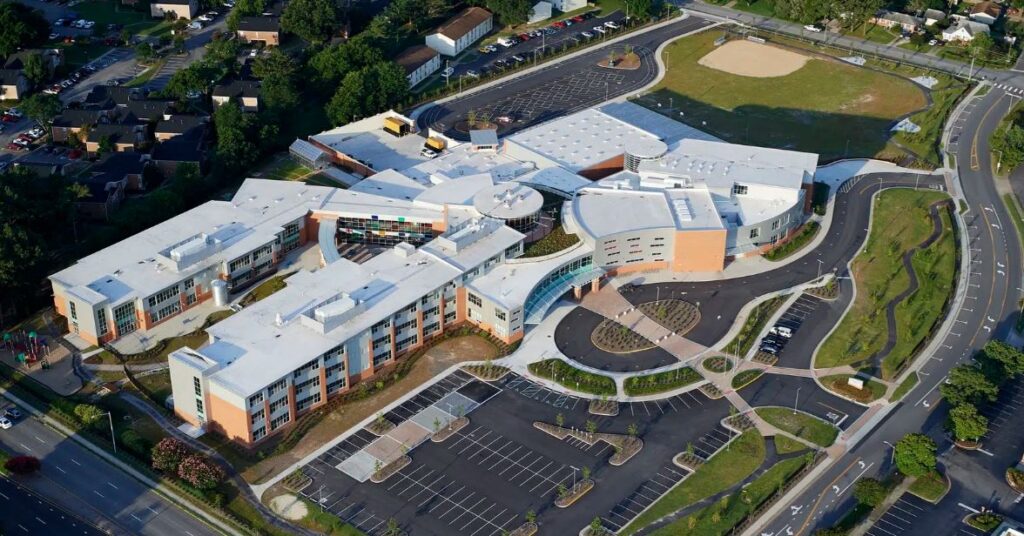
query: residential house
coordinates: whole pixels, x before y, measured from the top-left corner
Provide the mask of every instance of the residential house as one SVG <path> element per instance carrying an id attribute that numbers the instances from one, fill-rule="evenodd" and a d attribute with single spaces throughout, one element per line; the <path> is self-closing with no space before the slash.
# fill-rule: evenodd
<path id="1" fill-rule="evenodd" d="M 528 18 L 528 23 L 532 24 L 552 18 L 552 4 L 546 0 L 541 0 L 534 5 Z"/>
<path id="2" fill-rule="evenodd" d="M 946 19 L 946 12 L 936 9 L 926 9 L 923 14 L 925 22 L 925 26 L 931 26 Z"/>
<path id="3" fill-rule="evenodd" d="M 101 111 L 93 109 L 66 109 L 53 119 L 51 126 L 51 138 L 54 143 L 66 143 L 73 137 L 77 137 L 82 130 L 91 127 L 97 123 L 102 113 Z"/>
<path id="4" fill-rule="evenodd" d="M 212 97 L 214 106 L 219 106 L 232 101 L 238 101 L 241 105 L 243 111 L 259 111 L 259 101 L 260 85 L 258 81 L 244 80 L 235 80 L 224 84 L 218 84 L 214 89 Z"/>
<path id="5" fill-rule="evenodd" d="M 198 0 L 156 0 L 150 4 L 151 17 L 161 18 L 165 17 L 167 13 L 173 13 L 178 18 L 191 20 L 198 14 L 199 8 Z"/>
<path id="6" fill-rule="evenodd" d="M 446 56 L 456 56 L 468 47 L 491 31 L 493 24 L 493 15 L 485 9 L 478 7 L 468 7 L 442 25 L 433 33 L 428 35 L 425 40 L 426 45 Z"/>
<path id="7" fill-rule="evenodd" d="M 149 155 L 132 151 L 107 154 L 88 170 L 93 177 L 101 177 L 110 180 L 124 181 L 127 191 L 146 191 L 147 185 L 145 179 L 145 170 L 149 163 Z"/>
<path id="8" fill-rule="evenodd" d="M 989 26 L 985 24 L 965 19 L 958 19 L 955 23 L 948 28 L 942 31 L 942 40 L 949 42 L 959 42 L 964 43 L 972 41 L 977 34 L 989 34 L 990 30 Z"/>
<path id="9" fill-rule="evenodd" d="M 31 86 L 26 78 L 20 69 L 0 69 L 0 101 L 5 100 L 19 100 L 25 97 Z"/>
<path id="10" fill-rule="evenodd" d="M 86 140 L 86 151 L 92 156 L 99 152 L 101 144 L 105 138 L 110 142 L 113 152 L 137 151 L 143 140 L 142 132 L 145 127 L 141 125 L 129 123 L 114 123 L 112 124 L 98 124 L 89 131 Z"/>
<path id="11" fill-rule="evenodd" d="M 996 2 L 990 1 L 984 1 L 975 5 L 970 9 L 969 18 L 974 21 L 990 26 L 998 20 L 1002 13 L 1002 6 Z"/>
<path id="12" fill-rule="evenodd" d="M 184 164 L 192 164 L 199 168 L 200 172 L 204 170 L 206 162 L 204 149 L 205 141 L 205 129 L 193 129 L 187 133 L 156 144 L 151 152 L 150 159 L 153 165 L 166 177 L 172 177 L 180 166 Z"/>
<path id="13" fill-rule="evenodd" d="M 425 45 L 416 45 L 406 49 L 395 58 L 396 63 L 405 70 L 410 87 L 414 87 L 430 75 L 437 71 L 441 65 L 440 54 L 435 50 Z"/>
<path id="14" fill-rule="evenodd" d="M 74 181 L 85 187 L 86 195 L 75 200 L 74 204 L 77 212 L 85 218 L 104 221 L 109 219 L 111 215 L 119 209 L 124 198 L 127 185 L 125 179 L 117 179 L 107 174 L 101 174 L 96 176 L 82 177 Z"/>
<path id="15" fill-rule="evenodd" d="M 563 13 L 583 8 L 587 6 L 587 0 L 549 0 L 553 7 Z"/>
<path id="16" fill-rule="evenodd" d="M 173 113 L 174 106 L 174 102 L 170 100 L 129 100 L 123 107 L 122 117 L 127 118 L 122 120 L 123 123 L 131 116 L 140 123 L 155 123 L 167 117 Z"/>
<path id="17" fill-rule="evenodd" d="M 207 117 L 203 116 L 187 115 L 172 115 L 164 118 L 157 122 L 154 128 L 154 136 L 157 142 L 161 142 L 169 140 L 178 136 L 194 134 L 194 130 L 200 130 L 205 131 L 207 124 Z"/>
<path id="18" fill-rule="evenodd" d="M 276 46 L 280 44 L 280 19 L 276 16 L 247 16 L 241 18 L 238 24 L 237 34 L 240 41 L 247 43 L 256 42 L 261 42 L 267 46 Z"/>
<path id="19" fill-rule="evenodd" d="M 113 86 L 99 85 L 93 87 L 82 101 L 82 106 L 88 108 L 108 110 L 119 106 L 122 107 L 126 106 L 130 101 L 143 99 L 144 97 L 137 88 L 132 88 L 120 86 Z"/>
<path id="20" fill-rule="evenodd" d="M 8 69 L 23 69 L 26 61 L 29 56 L 38 55 L 43 59 L 43 63 L 48 72 L 49 76 L 53 76 L 57 68 L 64 63 L 63 49 L 26 49 L 14 53 L 8 56 L 4 63 L 3 68 Z"/>
<path id="21" fill-rule="evenodd" d="M 880 10 L 869 22 L 885 28 L 890 29 L 895 28 L 903 32 L 911 33 L 916 31 L 926 22 L 923 18 L 913 15 L 885 10 Z"/>

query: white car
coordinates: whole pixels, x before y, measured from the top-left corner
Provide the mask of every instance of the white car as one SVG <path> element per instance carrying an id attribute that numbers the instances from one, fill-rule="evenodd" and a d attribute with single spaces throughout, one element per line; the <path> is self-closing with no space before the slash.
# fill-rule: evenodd
<path id="1" fill-rule="evenodd" d="M 187 26 L 188 29 L 195 30 L 202 29 L 203 25 L 201 21 L 197 20 L 192 22 Z"/>
<path id="2" fill-rule="evenodd" d="M 769 331 L 771 334 L 778 335 L 787 339 L 792 338 L 793 332 L 791 328 L 784 326 L 774 326 Z"/>
<path id="3" fill-rule="evenodd" d="M 442 76 L 447 77 L 451 77 L 454 73 L 454 68 L 450 67 L 446 67 L 442 72 Z"/>
<path id="4" fill-rule="evenodd" d="M 617 29 L 620 27 L 613 21 L 608 21 L 604 23 L 604 26 L 610 29 Z"/>
<path id="5" fill-rule="evenodd" d="M 435 158 L 438 154 L 438 153 L 428 148 L 423 148 L 421 151 L 420 155 L 426 158 L 431 159 Z"/>
<path id="6" fill-rule="evenodd" d="M 595 36 L 591 33 L 586 31 L 584 31 L 580 33 L 583 37 L 589 39 L 594 37 Z"/>
<path id="7" fill-rule="evenodd" d="M 213 20 L 211 16 L 205 15 L 200 15 L 196 20 L 204 22 L 209 22 Z"/>
<path id="8" fill-rule="evenodd" d="M 0 417 L 0 429 L 10 429 L 13 425 L 12 421 L 5 417 Z"/>
<path id="9" fill-rule="evenodd" d="M 90 29 L 95 26 L 95 21 L 85 21 L 84 28 L 86 29 Z"/>
<path id="10" fill-rule="evenodd" d="M 808 31 L 819 33 L 823 31 L 822 28 L 812 24 L 808 24 L 810 25 L 805 25 L 803 28 Z"/>
<path id="11" fill-rule="evenodd" d="M 600 33 L 601 34 L 605 34 L 606 30 L 603 26 L 599 25 L 592 28 L 594 32 Z"/>

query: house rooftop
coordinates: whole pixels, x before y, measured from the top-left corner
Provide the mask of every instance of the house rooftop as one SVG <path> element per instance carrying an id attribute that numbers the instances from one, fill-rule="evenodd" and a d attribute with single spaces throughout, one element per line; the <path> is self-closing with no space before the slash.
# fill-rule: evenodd
<path id="1" fill-rule="evenodd" d="M 280 21 L 279 17 L 273 16 L 249 16 L 241 17 L 238 23 L 238 31 L 277 32 L 280 30 Z"/>
<path id="2" fill-rule="evenodd" d="M 230 82 L 216 85 L 213 92 L 213 96 L 218 97 L 241 98 L 241 97 L 250 98 L 259 96 L 260 85 L 258 81 L 244 80 L 234 80 Z"/>
<path id="3" fill-rule="evenodd" d="M 101 142 L 104 138 L 108 138 L 112 143 L 135 143 L 137 139 L 136 125 L 119 123 L 111 124 L 102 123 L 94 126 L 89 132 L 87 138 L 87 142 Z"/>
<path id="4" fill-rule="evenodd" d="M 173 115 L 167 119 L 162 119 L 157 122 L 155 129 L 155 133 L 162 133 L 183 134 L 197 128 L 205 128 L 207 124 L 207 117 L 194 115 Z"/>
<path id="5" fill-rule="evenodd" d="M 488 10 L 478 7 L 470 7 L 463 10 L 440 26 L 435 32 L 456 41 L 493 16 Z"/>
<path id="6" fill-rule="evenodd" d="M 420 44 L 421 45 L 415 45 L 406 49 L 395 58 L 395 62 L 404 69 L 407 74 L 414 72 L 420 67 L 439 56 L 438 52 L 428 46 Z"/>

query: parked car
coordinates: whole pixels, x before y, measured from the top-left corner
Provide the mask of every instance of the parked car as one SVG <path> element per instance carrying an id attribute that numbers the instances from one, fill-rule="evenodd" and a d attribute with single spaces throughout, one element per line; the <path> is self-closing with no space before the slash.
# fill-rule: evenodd
<path id="1" fill-rule="evenodd" d="M 787 339 L 791 338 L 793 334 L 792 329 L 785 326 L 777 325 L 770 329 L 770 333 L 778 335 Z"/>
<path id="2" fill-rule="evenodd" d="M 423 148 L 420 153 L 423 157 L 431 159 L 437 157 L 438 153 L 428 148 Z"/>
<path id="3" fill-rule="evenodd" d="M 213 18 L 209 16 L 204 14 L 205 15 L 201 15 L 196 18 L 197 21 L 208 22 L 212 22 Z"/>
<path id="4" fill-rule="evenodd" d="M 606 29 L 601 25 L 599 25 L 592 28 L 594 32 L 602 34 L 606 34 Z"/>
<path id="5" fill-rule="evenodd" d="M 619 25 L 617 24 L 613 21 L 605 21 L 604 26 L 610 29 L 619 29 Z"/>
<path id="6" fill-rule="evenodd" d="M 524 42 L 530 40 L 532 36 L 526 33 L 522 33 L 517 36 L 517 37 L 520 42 Z"/>
<path id="7" fill-rule="evenodd" d="M 521 63 L 525 61 L 525 58 L 517 54 L 512 56 L 511 55 L 511 59 L 517 63 Z"/>
<path id="8" fill-rule="evenodd" d="M 811 24 L 808 24 L 803 27 L 805 30 L 817 33 L 819 33 L 823 31 L 819 26 Z"/>
<path id="9" fill-rule="evenodd" d="M 586 31 L 582 31 L 580 35 L 585 38 L 588 39 L 593 38 L 594 36 L 594 34 L 590 32 Z"/>
<path id="10" fill-rule="evenodd" d="M 556 29 L 561 29 L 566 27 L 566 23 L 563 21 L 555 21 L 551 26 Z"/>
<path id="11" fill-rule="evenodd" d="M 477 71 L 473 70 L 468 70 L 465 72 L 465 76 L 473 78 L 478 78 L 481 76 L 480 75 Z"/>
<path id="12" fill-rule="evenodd" d="M 21 151 L 27 149 L 23 146 L 12 142 L 6 145 L 7 150 L 17 151 Z"/>
<path id="13" fill-rule="evenodd" d="M 451 75 L 454 74 L 454 68 L 450 67 L 446 67 L 442 72 L 442 76 L 447 77 L 453 76 Z"/>
<path id="14" fill-rule="evenodd" d="M 22 414 L 18 408 L 12 406 L 12 407 L 6 409 L 4 416 L 9 420 L 14 421 L 18 420 L 22 418 Z"/>
<path id="15" fill-rule="evenodd" d="M 5 417 L 0 417 L 0 429 L 10 429 L 13 425 L 12 421 Z"/>

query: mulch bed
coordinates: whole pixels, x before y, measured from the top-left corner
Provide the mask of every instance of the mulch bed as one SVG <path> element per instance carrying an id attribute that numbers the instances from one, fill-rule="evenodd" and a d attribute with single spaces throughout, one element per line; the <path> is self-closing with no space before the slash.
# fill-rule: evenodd
<path id="1" fill-rule="evenodd" d="M 759 351 L 752 357 L 752 361 L 755 362 L 765 364 L 769 366 L 774 366 L 778 361 L 778 357 L 766 352 Z"/>
<path id="2" fill-rule="evenodd" d="M 592 399 L 589 404 L 588 411 L 590 414 L 614 417 L 619 414 L 619 405 L 617 401 L 611 400 Z"/>
<path id="3" fill-rule="evenodd" d="M 628 70 L 635 70 L 639 68 L 641 64 L 640 57 L 635 53 L 631 52 L 632 53 L 625 54 L 619 53 L 614 55 L 614 64 L 609 66 L 609 58 L 606 56 L 605 58 L 598 62 L 598 66 L 606 68 Z"/>
<path id="4" fill-rule="evenodd" d="M 372 483 L 382 483 L 412 462 L 411 457 L 406 455 L 383 467 L 372 475 L 370 479 Z"/>
<path id="5" fill-rule="evenodd" d="M 727 357 L 720 356 L 706 358 L 702 362 L 702 367 L 707 370 L 714 373 L 725 373 L 732 369 L 732 362 Z"/>
<path id="6" fill-rule="evenodd" d="M 825 300 L 833 300 L 837 298 L 839 294 L 839 286 L 834 279 L 824 285 L 805 290 L 805 293 L 819 298 Z"/>
<path id="7" fill-rule="evenodd" d="M 700 468 L 705 462 L 705 461 L 696 455 L 684 452 L 676 455 L 673 459 L 673 463 L 678 466 L 693 472 Z"/>
<path id="8" fill-rule="evenodd" d="M 723 393 L 713 384 L 708 383 L 699 387 L 700 391 L 711 400 L 716 400 L 722 397 Z"/>
<path id="9" fill-rule="evenodd" d="M 534 421 L 532 426 L 560 440 L 570 437 L 577 439 L 589 445 L 593 445 L 599 441 L 603 441 L 614 447 L 616 451 L 609 460 L 610 465 L 619 466 L 627 462 L 641 450 L 644 444 L 641 439 L 628 435 L 596 432 L 592 433 L 580 430 L 575 430 L 539 421 Z"/>
<path id="10" fill-rule="evenodd" d="M 634 437 L 617 435 L 615 442 L 605 440 L 614 446 L 617 444 L 618 448 L 609 460 L 609 464 L 613 466 L 620 466 L 626 463 L 642 449 L 644 443 L 641 439 Z"/>
<path id="11" fill-rule="evenodd" d="M 600 349 L 612 353 L 632 353 L 647 350 L 655 347 L 655 344 L 629 328 L 611 319 L 605 319 L 595 328 L 591 335 L 591 342 Z"/>
<path id="12" fill-rule="evenodd" d="M 682 336 L 691 330 L 699 323 L 701 316 L 698 308 L 690 302 L 676 299 L 667 299 L 658 301 L 646 302 L 636 307 L 646 316 L 670 331 Z"/>
<path id="13" fill-rule="evenodd" d="M 538 525 L 534 522 L 527 522 L 513 530 L 509 535 L 512 536 L 532 536 L 537 533 L 539 529 Z"/>
<path id="14" fill-rule="evenodd" d="M 431 441 L 435 443 L 439 443 L 444 441 L 469 424 L 469 420 L 468 417 L 462 416 L 453 421 L 448 425 L 441 428 L 431 436 Z"/>
<path id="15" fill-rule="evenodd" d="M 464 371 L 482 381 L 490 382 L 497 381 L 509 373 L 510 369 L 504 366 L 483 364 L 469 365 L 461 367 Z"/>
<path id="16" fill-rule="evenodd" d="M 594 487 L 595 483 L 592 479 L 586 479 L 578 482 L 576 484 L 567 494 L 555 500 L 554 504 L 560 508 L 567 508 L 582 497 Z"/>
<path id="17" fill-rule="evenodd" d="M 382 420 L 376 419 L 364 428 L 374 435 L 382 436 L 393 430 L 396 426 L 394 423 L 386 419 Z"/>

